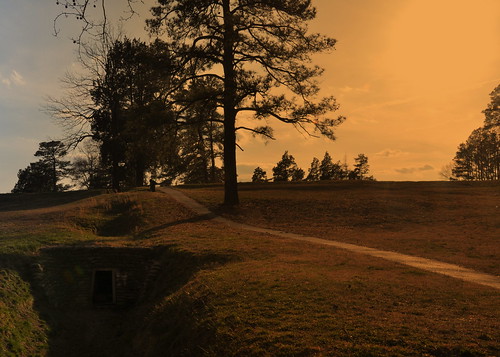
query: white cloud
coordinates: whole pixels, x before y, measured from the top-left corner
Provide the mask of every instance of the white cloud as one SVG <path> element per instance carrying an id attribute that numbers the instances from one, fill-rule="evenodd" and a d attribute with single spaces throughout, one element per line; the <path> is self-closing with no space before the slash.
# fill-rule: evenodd
<path id="1" fill-rule="evenodd" d="M 26 83 L 22 75 L 17 72 L 16 70 L 12 70 L 10 77 L 13 83 L 17 85 L 25 85 Z"/>
<path id="2" fill-rule="evenodd" d="M 3 84 L 10 87 L 11 85 L 22 86 L 26 84 L 26 82 L 21 74 L 15 70 L 12 70 L 9 76 L 5 77 L 0 72 L 0 79 Z"/>

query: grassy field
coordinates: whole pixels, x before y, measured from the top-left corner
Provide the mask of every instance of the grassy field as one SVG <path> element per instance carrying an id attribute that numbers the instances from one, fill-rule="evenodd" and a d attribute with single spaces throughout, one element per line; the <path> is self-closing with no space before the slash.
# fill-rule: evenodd
<path id="1" fill-rule="evenodd" d="M 218 206 L 224 196 L 220 186 L 185 188 L 184 192 L 216 211 L 234 220 L 254 225 L 362 245 L 435 259 L 460 265 L 500 276 L 500 183 L 440 182 L 337 182 L 332 183 L 240 185 L 241 203 L 239 209 L 226 212 Z"/>
<path id="2" fill-rule="evenodd" d="M 0 195 L 0 356 L 358 356 L 494 356 L 500 353 L 499 294 L 496 290 L 341 250 L 231 229 L 204 217 L 198 217 L 163 194 L 140 190 L 121 194 L 73 193 L 42 196 Z M 228 216 L 249 223 L 311 234 L 462 263 L 479 270 L 495 273 L 498 266 L 498 222 L 494 201 L 498 202 L 498 185 L 447 186 L 438 184 L 361 183 L 357 185 L 242 185 L 241 189 L 242 205 L 237 211 L 225 212 L 219 207 L 221 186 L 183 188 L 185 192 Z M 129 247 L 167 247 L 172 264 L 158 279 L 153 290 L 135 307 L 117 314 L 106 310 L 60 312 L 48 303 L 30 280 L 29 267 L 40 248 L 54 245 L 79 245 Z M 454 242 L 444 231 L 454 225 L 451 216 L 461 228 L 452 231 L 453 237 L 467 236 L 461 242 Z M 453 212 L 446 220 L 436 217 L 443 210 Z M 438 236 L 429 233 L 442 224 L 446 225 Z M 469 245 L 477 247 L 473 254 L 468 249 Z M 377 240 L 377 231 L 386 238 Z M 468 201 L 474 207 L 463 207 Z"/>

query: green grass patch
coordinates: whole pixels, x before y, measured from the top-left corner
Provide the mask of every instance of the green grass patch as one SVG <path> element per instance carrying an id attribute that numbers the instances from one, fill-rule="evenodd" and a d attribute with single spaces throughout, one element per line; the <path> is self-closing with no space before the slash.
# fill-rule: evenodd
<path id="1" fill-rule="evenodd" d="M 5 269 L 0 269 L 0 355 L 7 357 L 32 356 L 44 356 L 48 349 L 48 328 L 44 321 L 40 318 L 34 306 L 34 300 L 28 283 L 22 279 L 16 271 Z"/>

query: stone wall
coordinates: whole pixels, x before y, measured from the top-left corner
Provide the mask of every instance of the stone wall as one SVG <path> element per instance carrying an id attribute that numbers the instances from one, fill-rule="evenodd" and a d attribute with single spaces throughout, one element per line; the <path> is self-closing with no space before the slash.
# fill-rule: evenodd
<path id="1" fill-rule="evenodd" d="M 82 308 L 95 306 L 92 300 L 93 290 L 93 278 L 95 270 L 113 270 L 115 279 L 115 301 L 113 307 L 124 308 L 134 305 L 152 286 L 160 270 L 160 266 L 162 250 L 157 248 L 71 247 L 54 247 L 41 249 L 33 267 L 35 282 L 44 292 L 50 304 L 57 308 Z"/>

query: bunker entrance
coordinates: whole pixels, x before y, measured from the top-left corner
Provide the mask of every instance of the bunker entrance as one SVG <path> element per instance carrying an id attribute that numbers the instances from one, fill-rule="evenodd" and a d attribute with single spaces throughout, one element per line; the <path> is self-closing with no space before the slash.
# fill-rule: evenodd
<path id="1" fill-rule="evenodd" d="M 98 305 L 110 305 L 116 303 L 115 290 L 115 275 L 113 270 L 95 270 L 93 278 L 93 287 L 92 300 L 93 304 Z"/>

